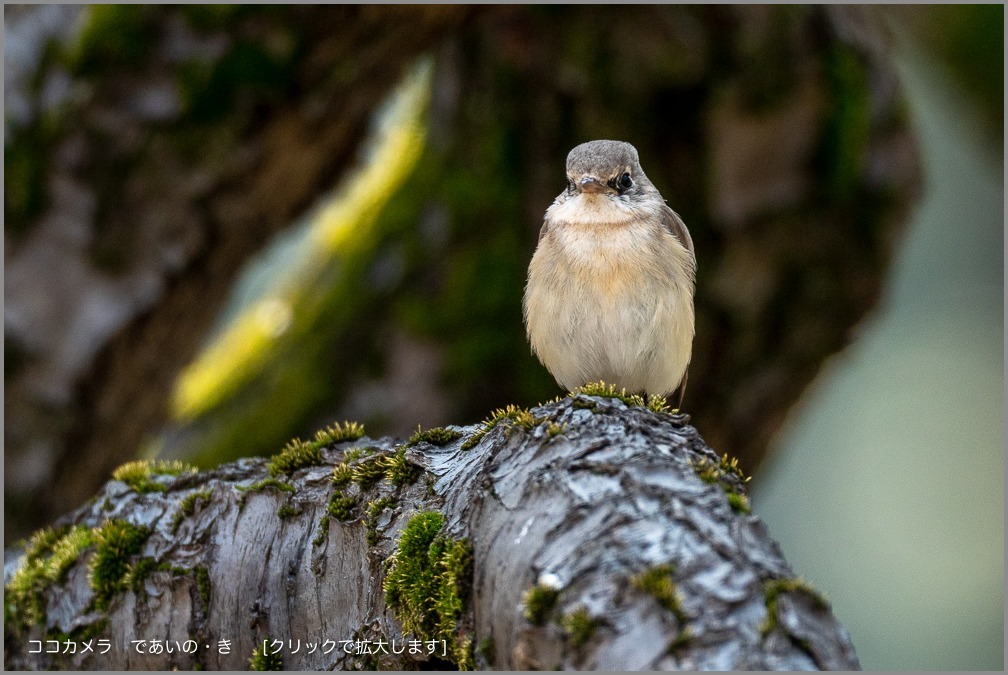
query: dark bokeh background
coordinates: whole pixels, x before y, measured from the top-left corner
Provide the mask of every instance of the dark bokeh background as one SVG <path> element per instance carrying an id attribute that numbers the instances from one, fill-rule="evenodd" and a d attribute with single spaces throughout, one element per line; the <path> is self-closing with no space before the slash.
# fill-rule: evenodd
<path id="1" fill-rule="evenodd" d="M 1003 147 L 1003 8 L 999 6 L 905 8 L 741 7 L 529 7 L 5 6 L 5 539 L 8 543 L 88 499 L 116 465 L 138 455 L 183 457 L 207 466 L 242 455 L 265 454 L 336 419 L 360 419 L 371 435 L 407 435 L 419 424 L 473 423 L 508 402 L 529 405 L 562 393 L 528 351 L 519 302 L 543 212 L 563 185 L 563 160 L 571 146 L 592 138 L 621 138 L 637 145 L 648 174 L 691 229 L 698 255 L 697 334 L 685 408 L 712 447 L 739 457 L 760 487 L 759 465 L 787 416 L 829 357 L 851 342 L 880 297 L 914 211 L 933 187 L 922 172 L 920 123 L 896 45 L 908 44 L 928 58 L 922 74 L 946 70 L 958 84 L 954 119 L 967 120 L 980 145 Z M 844 434 L 836 418 L 827 435 Z"/>

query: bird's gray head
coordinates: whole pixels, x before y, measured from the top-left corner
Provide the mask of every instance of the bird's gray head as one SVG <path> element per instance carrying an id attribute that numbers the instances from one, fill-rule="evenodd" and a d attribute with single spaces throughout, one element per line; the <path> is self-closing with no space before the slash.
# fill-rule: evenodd
<path id="1" fill-rule="evenodd" d="M 597 140 L 578 145 L 571 150 L 567 157 L 566 168 L 568 185 L 566 195 L 570 197 L 580 194 L 606 194 L 616 196 L 624 196 L 630 199 L 647 195 L 655 190 L 640 166 L 638 152 L 634 146 L 626 142 L 607 140 Z"/>

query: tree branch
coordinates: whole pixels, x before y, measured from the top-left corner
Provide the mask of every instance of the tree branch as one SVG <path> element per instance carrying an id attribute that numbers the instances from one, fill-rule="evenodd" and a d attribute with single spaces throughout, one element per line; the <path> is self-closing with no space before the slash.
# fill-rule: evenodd
<path id="1" fill-rule="evenodd" d="M 6 566 L 6 668 L 159 669 L 245 669 L 255 649 L 258 668 L 280 660 L 285 669 L 460 667 L 600 669 L 856 669 L 859 665 L 848 636 L 819 595 L 797 579 L 759 518 L 748 513 L 744 479 L 736 464 L 707 446 L 685 416 L 647 409 L 639 398 L 578 395 L 528 410 L 508 408 L 481 425 L 419 432 L 407 442 L 359 437 L 363 430 L 350 424 L 324 430 L 311 442 L 294 441 L 271 460 L 245 459 L 199 474 L 166 463 L 126 465 L 89 504 L 33 538 L 26 553 Z M 45 654 L 48 639 L 74 642 L 77 654 Z M 410 639 L 433 640 L 434 653 L 409 654 Z M 88 639 L 109 641 L 107 654 L 80 653 Z M 152 640 L 167 640 L 174 652 L 149 653 Z M 353 653 L 361 645 L 379 653 Z"/>

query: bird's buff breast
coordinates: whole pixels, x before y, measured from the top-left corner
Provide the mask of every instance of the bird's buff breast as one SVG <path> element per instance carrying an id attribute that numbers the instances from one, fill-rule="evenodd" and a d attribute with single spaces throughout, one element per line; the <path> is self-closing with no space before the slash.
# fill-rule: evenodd
<path id="1" fill-rule="evenodd" d="M 635 223 L 590 225 L 552 225 L 538 247 L 530 265 L 524 308 L 528 333 L 533 350 L 562 386 L 570 390 L 592 381 L 602 380 L 631 391 L 668 394 L 678 386 L 689 362 L 694 328 L 690 253 L 669 233 Z"/>

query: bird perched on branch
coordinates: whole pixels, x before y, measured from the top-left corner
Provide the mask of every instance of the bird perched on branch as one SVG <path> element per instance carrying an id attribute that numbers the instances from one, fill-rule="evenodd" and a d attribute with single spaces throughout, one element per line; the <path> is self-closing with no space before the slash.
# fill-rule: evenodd
<path id="1" fill-rule="evenodd" d="M 523 303 L 524 319 L 532 350 L 561 386 L 569 390 L 600 380 L 631 392 L 666 395 L 675 407 L 680 406 L 685 388 L 694 334 L 694 296 L 696 264 L 691 236 L 682 220 L 666 203 L 641 168 L 636 147 L 624 142 L 598 139 L 572 148 L 566 162 L 567 185 L 547 210 L 536 250 L 531 260 Z"/>

